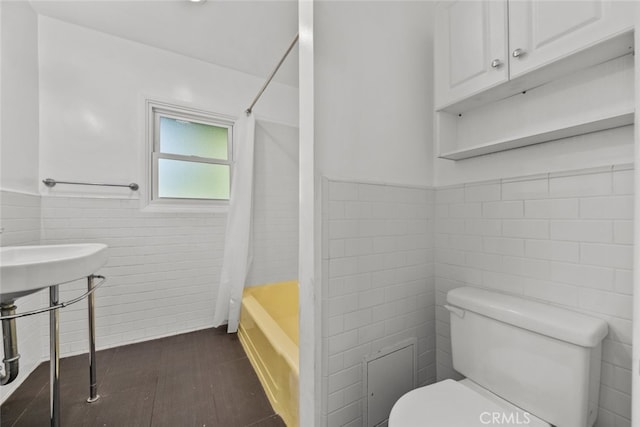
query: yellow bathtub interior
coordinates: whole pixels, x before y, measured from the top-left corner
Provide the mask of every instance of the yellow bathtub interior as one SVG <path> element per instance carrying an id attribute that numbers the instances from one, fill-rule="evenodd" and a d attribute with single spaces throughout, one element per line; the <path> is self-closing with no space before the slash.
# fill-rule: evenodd
<path id="1" fill-rule="evenodd" d="M 274 409 L 282 418 L 288 427 L 298 427 L 298 379 L 299 375 L 298 318 L 298 281 L 291 281 L 246 288 L 244 291 L 238 333 L 239 339 Z"/>

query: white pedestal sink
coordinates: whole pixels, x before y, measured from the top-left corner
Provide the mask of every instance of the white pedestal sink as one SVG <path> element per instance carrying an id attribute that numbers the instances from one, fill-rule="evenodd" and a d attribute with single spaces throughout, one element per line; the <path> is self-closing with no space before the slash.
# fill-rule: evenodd
<path id="1" fill-rule="evenodd" d="M 50 286 L 58 285 L 86 277 L 94 273 L 107 262 L 107 245 L 91 243 L 89 244 L 74 244 L 0 247 L 0 302 L 8 302 Z"/>
<path id="2" fill-rule="evenodd" d="M 96 383 L 95 350 L 94 277 L 94 273 L 107 262 L 107 246 L 103 244 L 67 244 L 60 245 L 20 246 L 0 248 L 0 304 L 5 354 L 4 362 L 7 373 L 2 379 L 2 384 L 6 384 L 14 379 L 18 371 L 18 358 L 15 318 L 49 310 L 50 320 L 50 418 L 52 427 L 58 427 L 60 423 L 59 346 L 59 309 L 86 296 L 88 297 L 90 359 L 89 363 L 90 385 L 89 402 L 95 402 L 98 398 Z M 16 315 L 14 303 L 16 299 L 49 287 L 50 307 Z M 88 277 L 88 290 L 86 294 L 68 303 L 60 303 L 58 285 Z"/>

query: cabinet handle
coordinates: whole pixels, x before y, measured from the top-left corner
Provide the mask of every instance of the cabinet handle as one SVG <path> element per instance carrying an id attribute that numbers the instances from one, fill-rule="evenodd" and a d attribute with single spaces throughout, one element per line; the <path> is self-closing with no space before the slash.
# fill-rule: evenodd
<path id="1" fill-rule="evenodd" d="M 494 68 L 499 68 L 502 64 L 502 62 L 498 59 L 494 59 L 491 63 L 491 67 Z"/>
<path id="2" fill-rule="evenodd" d="M 524 55 L 525 53 L 524 49 L 518 48 L 512 52 L 512 56 L 516 58 L 517 58 Z"/>

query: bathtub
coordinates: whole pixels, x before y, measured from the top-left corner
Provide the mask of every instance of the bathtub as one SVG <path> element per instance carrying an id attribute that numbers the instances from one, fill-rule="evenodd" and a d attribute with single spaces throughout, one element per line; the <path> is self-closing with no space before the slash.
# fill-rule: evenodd
<path id="1" fill-rule="evenodd" d="M 274 409 L 282 418 L 288 427 L 298 427 L 298 380 L 299 374 L 298 319 L 298 281 L 290 281 L 247 288 L 244 290 L 238 334 L 239 339 Z"/>

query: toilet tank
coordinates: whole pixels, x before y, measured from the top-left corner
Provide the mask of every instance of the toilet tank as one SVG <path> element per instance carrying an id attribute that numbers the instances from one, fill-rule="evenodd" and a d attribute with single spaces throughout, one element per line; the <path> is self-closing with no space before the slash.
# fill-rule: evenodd
<path id="1" fill-rule="evenodd" d="M 471 380 L 517 406 L 553 425 L 565 427 L 591 427 L 596 420 L 598 407 L 601 359 L 601 342 L 608 332 L 607 323 L 602 320 L 561 308 L 517 297 L 469 287 L 463 287 L 449 291 L 446 308 L 450 311 L 453 365 L 456 370 Z"/>

